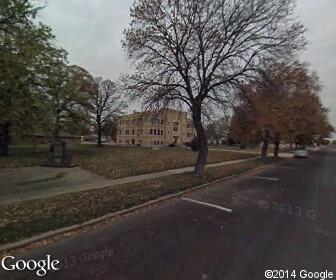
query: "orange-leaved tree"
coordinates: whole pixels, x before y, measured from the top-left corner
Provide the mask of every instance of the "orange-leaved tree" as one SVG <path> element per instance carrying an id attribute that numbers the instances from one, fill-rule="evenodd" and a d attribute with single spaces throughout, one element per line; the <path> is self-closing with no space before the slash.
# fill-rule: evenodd
<path id="1" fill-rule="evenodd" d="M 261 153 L 262 157 L 266 157 L 269 143 L 274 143 L 274 156 L 278 158 L 280 141 L 285 141 L 291 143 L 308 143 L 313 141 L 317 137 L 328 137 L 334 128 L 329 123 L 327 111 L 321 103 L 319 96 L 319 92 L 321 88 L 317 75 L 310 72 L 306 64 L 295 62 L 288 64 L 271 60 L 265 63 L 257 78 L 248 84 L 241 86 L 238 95 L 238 99 L 231 125 L 231 136 L 235 139 L 251 142 L 262 142 L 262 146 Z"/>

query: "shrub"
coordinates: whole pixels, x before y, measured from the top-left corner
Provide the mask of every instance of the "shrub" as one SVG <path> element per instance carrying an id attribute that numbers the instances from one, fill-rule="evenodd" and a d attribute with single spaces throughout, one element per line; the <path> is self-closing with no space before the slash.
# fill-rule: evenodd
<path id="1" fill-rule="evenodd" d="M 246 145 L 241 143 L 239 146 L 240 149 L 246 149 Z"/>
<path id="2" fill-rule="evenodd" d="M 190 143 L 190 146 L 191 150 L 197 152 L 195 151 L 199 151 L 199 142 L 198 137 L 194 137 Z"/>
<path id="3" fill-rule="evenodd" d="M 228 137 L 227 144 L 231 146 L 232 146 L 236 143 L 235 142 L 231 137 L 229 139 Z"/>

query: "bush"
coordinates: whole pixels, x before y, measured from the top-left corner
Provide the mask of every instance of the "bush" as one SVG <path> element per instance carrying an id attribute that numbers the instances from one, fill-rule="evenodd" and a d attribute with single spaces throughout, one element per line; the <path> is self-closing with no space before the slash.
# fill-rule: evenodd
<path id="1" fill-rule="evenodd" d="M 176 144 L 174 143 L 172 143 L 167 146 L 169 147 L 176 147 Z"/>
<path id="2" fill-rule="evenodd" d="M 228 137 L 227 144 L 231 146 L 232 146 L 236 143 L 235 142 L 231 137 L 229 139 Z"/>
<path id="3" fill-rule="evenodd" d="M 198 137 L 194 137 L 190 143 L 190 146 L 191 150 L 196 152 L 199 151 L 199 142 Z"/>
<path id="4" fill-rule="evenodd" d="M 246 145 L 241 143 L 239 146 L 240 149 L 246 149 Z"/>

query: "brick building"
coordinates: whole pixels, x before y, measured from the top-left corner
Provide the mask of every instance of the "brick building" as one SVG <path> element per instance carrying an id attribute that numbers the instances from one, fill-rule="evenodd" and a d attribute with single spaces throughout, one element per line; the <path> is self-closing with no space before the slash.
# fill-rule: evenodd
<path id="1" fill-rule="evenodd" d="M 120 117 L 118 121 L 118 126 L 117 143 L 129 145 L 142 145 L 147 146 L 175 144 L 180 145 L 186 142 L 190 142 L 195 135 L 195 132 L 192 120 L 188 118 L 187 113 L 182 111 L 170 109 L 165 109 L 158 112 L 138 112 Z"/>

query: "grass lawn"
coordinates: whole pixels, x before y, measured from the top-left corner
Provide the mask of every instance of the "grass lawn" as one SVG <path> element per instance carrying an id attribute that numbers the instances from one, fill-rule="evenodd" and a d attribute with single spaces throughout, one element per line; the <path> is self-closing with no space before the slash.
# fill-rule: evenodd
<path id="1" fill-rule="evenodd" d="M 165 177 L 151 180 L 100 189 L 61 195 L 46 199 L 35 200 L 12 204 L 0 206 L 0 244 L 11 242 L 30 237 L 41 233 L 84 222 L 101 216 L 144 203 L 168 194 L 176 193 L 213 180 L 235 174 L 267 164 L 260 159 L 252 161 L 234 164 L 227 166 L 208 168 L 205 177 L 202 181 L 190 173 Z"/>
<path id="2" fill-rule="evenodd" d="M 93 145 L 72 145 L 68 147 L 72 153 L 74 162 L 85 169 L 109 179 L 115 179 L 130 176 L 162 171 L 170 169 L 180 168 L 194 165 L 197 157 L 197 153 L 193 152 L 189 149 L 181 148 L 175 148 L 163 147 L 158 150 L 154 150 L 150 148 L 142 147 L 132 147 L 106 146 L 102 148 L 98 148 Z M 31 147 L 14 147 L 11 151 L 11 156 L 7 158 L 0 158 L 0 168 L 11 167 L 34 166 L 41 164 L 46 161 L 48 153 L 48 146 L 39 146 L 36 151 Z M 209 151 L 208 163 L 215 163 L 252 157 L 255 155 L 248 154 L 222 151 Z"/>

